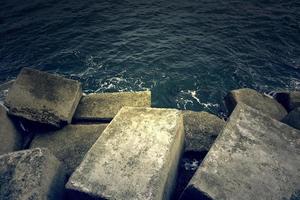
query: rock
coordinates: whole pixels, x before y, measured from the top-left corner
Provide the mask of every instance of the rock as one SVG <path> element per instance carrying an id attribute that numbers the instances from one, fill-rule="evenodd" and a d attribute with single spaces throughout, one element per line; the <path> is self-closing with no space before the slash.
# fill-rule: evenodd
<path id="1" fill-rule="evenodd" d="M 23 68 L 12 87 L 11 87 L 5 100 L 5 104 L 9 109 L 9 114 L 44 124 L 52 125 L 58 127 L 70 123 L 78 103 L 82 95 L 81 86 L 79 82 L 43 72 L 27 68 Z"/>
<path id="2" fill-rule="evenodd" d="M 182 114 L 180 111 L 171 109 L 138 108 L 136 107 L 123 107 L 104 131 L 100 137 L 86 155 L 83 161 L 70 178 L 66 186 L 69 191 L 69 198 L 74 199 L 138 199 L 143 200 L 147 199 L 158 200 L 169 199 L 173 190 L 180 156 L 183 149 L 184 139 L 184 132 Z"/>
<path id="3" fill-rule="evenodd" d="M 81 162 L 83 158 L 88 151 L 98 138 L 106 127 L 108 124 L 90 124 L 88 125 L 68 125 L 62 129 L 57 131 L 44 133 L 42 134 L 37 134 L 31 143 L 30 148 L 43 147 L 48 148 L 59 160 L 63 162 L 65 167 L 66 167 L 67 175 L 70 176 Z"/>
<path id="4" fill-rule="evenodd" d="M 0 199 L 3 200 L 56 200 L 63 199 L 64 183 L 64 174 L 63 169 L 60 163 L 47 149 L 36 149 L 19 151 L 0 156 Z"/>
<path id="5" fill-rule="evenodd" d="M 183 115 L 185 134 L 185 151 L 189 151 L 202 152 L 209 151 L 210 148 L 216 138 L 225 125 L 225 121 L 221 119 L 214 115 L 204 112 L 183 111 Z"/>
<path id="6" fill-rule="evenodd" d="M 288 124 L 290 126 L 300 130 L 300 107 L 299 107 L 297 108 L 296 108 L 289 113 L 282 121 L 284 123 Z"/>
<path id="7" fill-rule="evenodd" d="M 0 85 L 0 103 L 1 105 L 7 95 L 9 89 L 12 85 L 14 82 L 14 80 L 12 80 L 7 82 L 6 82 Z"/>
<path id="8" fill-rule="evenodd" d="M 260 113 L 260 112 L 244 104 L 238 104 L 231 116 L 229 121 L 213 145 L 187 187 L 181 199 L 187 199 L 191 200 L 198 199 L 229 199 L 233 200 L 274 199 L 288 199 L 300 188 L 300 131 L 292 128 L 278 121 Z"/>
<path id="9" fill-rule="evenodd" d="M 7 111 L 5 107 L 1 105 L 0 106 L 0 155 L 18 150 L 20 150 L 22 148 L 23 140 L 22 136 L 18 129 L 16 128 L 14 123 L 7 115 Z"/>
<path id="10" fill-rule="evenodd" d="M 229 114 L 233 111 L 237 103 L 243 103 L 257 110 L 266 115 L 268 115 L 273 118 L 278 120 L 282 120 L 287 114 L 287 113 L 283 106 L 277 102 L 277 101 L 252 89 L 246 88 L 242 88 L 244 89 L 231 90 L 233 91 L 229 92 L 225 98 L 225 103 L 228 110 Z"/>
<path id="11" fill-rule="evenodd" d="M 74 116 L 74 121 L 110 121 L 118 112 L 123 106 L 138 107 L 151 107 L 151 91 L 143 91 L 141 92 L 127 92 L 105 93 L 98 93 L 90 94 L 86 96 L 83 96 L 79 104 Z"/>
<path id="12" fill-rule="evenodd" d="M 289 111 L 290 111 L 296 108 L 296 107 L 300 107 L 300 91 L 293 91 L 291 92 L 277 92 L 275 96 L 276 100 L 280 103 Z"/>

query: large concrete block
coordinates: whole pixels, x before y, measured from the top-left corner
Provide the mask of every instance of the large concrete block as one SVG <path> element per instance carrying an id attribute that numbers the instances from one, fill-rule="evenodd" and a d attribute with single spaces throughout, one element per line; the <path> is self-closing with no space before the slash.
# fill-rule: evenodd
<path id="1" fill-rule="evenodd" d="M 252 89 L 246 88 L 242 88 L 244 89 L 239 89 L 230 91 L 225 98 L 225 103 L 227 108 L 229 112 L 229 114 L 233 111 L 237 103 L 243 103 L 261 112 L 266 115 L 268 115 L 273 118 L 279 120 L 283 119 L 287 114 L 287 112 L 283 106 L 275 100 Z"/>
<path id="2" fill-rule="evenodd" d="M 48 148 L 59 160 L 63 162 L 69 177 L 79 165 L 85 155 L 101 134 L 105 128 L 106 128 L 107 124 L 89 124 L 87 125 L 68 125 L 62 129 L 57 131 L 44 133 L 36 135 L 31 144 L 29 148 L 43 147 Z"/>
<path id="3" fill-rule="evenodd" d="M 19 150 L 22 148 L 23 140 L 22 136 L 18 129 L 16 127 L 12 120 L 7 116 L 7 111 L 5 107 L 4 106 L 0 105 L 0 155 L 14 151 Z"/>
<path id="4" fill-rule="evenodd" d="M 27 68 L 23 68 L 15 82 L 11 87 L 5 100 L 5 104 L 9 109 L 9 114 L 45 124 L 49 124 L 54 126 L 59 127 L 65 124 L 70 123 L 78 103 L 82 95 L 81 89 L 81 85 L 79 82 L 43 72 Z"/>
<path id="5" fill-rule="evenodd" d="M 183 115 L 185 134 L 185 151 L 203 152 L 208 151 L 216 138 L 223 128 L 225 124 L 225 121 L 214 115 L 204 112 L 183 111 Z"/>
<path id="6" fill-rule="evenodd" d="M 279 103 L 280 102 L 288 111 L 290 111 L 296 108 L 296 107 L 300 107 L 300 91 L 293 91 L 289 92 L 280 92 L 276 93 L 275 97 Z"/>
<path id="7" fill-rule="evenodd" d="M 299 107 L 297 108 L 296 108 L 289 113 L 289 114 L 281 121 L 289 125 L 290 126 L 300 130 L 300 107 Z"/>
<path id="8" fill-rule="evenodd" d="M 36 148 L 38 149 L 27 150 L 10 153 L 0 156 L 0 199 L 3 200 L 58 200 L 63 198 L 64 184 L 65 178 L 63 169 L 60 163 L 48 150 Z"/>
<path id="9" fill-rule="evenodd" d="M 7 95 L 9 89 L 12 85 L 14 82 L 14 80 L 13 80 L 6 82 L 0 85 L 0 104 L 3 104 L 3 102 L 5 98 Z"/>
<path id="10" fill-rule="evenodd" d="M 179 160 L 183 149 L 184 139 L 184 132 L 182 114 L 180 111 L 172 109 L 163 109 L 128 107 L 123 107 L 108 126 L 86 155 L 83 161 L 70 178 L 66 186 L 69 191 L 71 199 L 100 199 L 123 200 L 128 199 L 143 200 L 147 199 L 156 200 L 165 200 L 170 198 L 174 185 L 176 177 Z"/>
<path id="11" fill-rule="evenodd" d="M 300 131 L 292 128 L 280 122 L 269 117 L 250 107 L 243 104 L 238 104 L 231 116 L 229 121 L 222 132 L 218 137 L 190 182 L 181 199 L 187 199 L 191 200 L 198 199 L 216 199 L 220 200 L 225 199 L 237 200 L 270 199 L 290 199 L 300 187 Z"/>
<path id="12" fill-rule="evenodd" d="M 96 93 L 90 94 L 86 96 L 83 96 L 79 104 L 74 116 L 74 121 L 110 121 L 118 112 L 123 106 L 138 107 L 151 107 L 151 91 L 143 91 L 141 92 L 127 92 L 105 93 Z"/>

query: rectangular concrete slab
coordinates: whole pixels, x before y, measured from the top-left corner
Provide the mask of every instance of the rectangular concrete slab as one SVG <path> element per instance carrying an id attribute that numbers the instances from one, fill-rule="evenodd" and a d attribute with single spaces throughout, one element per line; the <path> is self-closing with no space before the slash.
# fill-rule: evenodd
<path id="1" fill-rule="evenodd" d="M 184 142 L 183 120 L 181 111 L 170 109 L 163 109 L 128 107 L 123 107 L 108 126 L 86 155 L 83 161 L 70 178 L 66 185 L 71 199 L 116 199 L 123 200 L 127 199 L 136 200 L 162 200 L 169 199 L 171 195 L 176 177 L 178 165 Z"/>
<path id="2" fill-rule="evenodd" d="M 270 97 L 260 93 L 255 90 L 248 88 L 242 88 L 240 89 L 232 90 L 225 96 L 224 101 L 225 99 L 225 104 L 229 113 L 230 114 L 238 103 L 242 103 L 247 105 L 259 111 L 264 114 L 269 116 L 280 121 L 281 120 L 287 115 L 287 112 L 283 106 L 274 99 Z"/>
<path id="3" fill-rule="evenodd" d="M 58 200 L 63 199 L 64 186 L 65 176 L 63 167 L 57 159 L 46 149 L 37 148 L 37 149 L 18 151 L 0 156 L 0 199 L 3 200 Z"/>
<path id="4" fill-rule="evenodd" d="M 229 199 L 234 200 L 273 199 L 289 199 L 296 194 L 300 187 L 300 131 L 292 128 L 280 122 L 260 113 L 260 112 L 244 104 L 238 104 L 223 131 L 218 137 L 186 189 L 182 198 L 191 200 L 198 199 L 210 199 L 221 200 Z"/>
<path id="5" fill-rule="evenodd" d="M 84 96 L 81 99 L 74 116 L 74 121 L 110 121 L 118 112 L 123 106 L 136 107 L 151 107 L 151 91 L 142 91 L 140 92 L 127 92 L 105 93 L 95 93 Z"/>
<path id="6" fill-rule="evenodd" d="M 86 125 L 67 125 L 62 129 L 45 133 L 37 134 L 31 143 L 30 148 L 34 148 L 41 147 L 48 148 L 59 160 L 63 162 L 64 166 L 66 167 L 67 175 L 70 176 L 79 165 L 85 155 L 91 147 L 94 144 L 108 124 L 88 124 Z"/>
<path id="7" fill-rule="evenodd" d="M 57 75 L 50 74 L 29 68 L 23 68 L 16 80 L 9 90 L 4 104 L 9 108 L 9 113 L 12 115 L 24 118 L 29 120 L 51 125 L 59 127 L 65 124 L 70 123 L 76 108 L 82 95 L 81 84 L 77 81 L 61 77 Z"/>
<path id="8" fill-rule="evenodd" d="M 0 155 L 18 150 L 20 150 L 22 148 L 23 140 L 22 135 L 16 127 L 13 121 L 8 117 L 6 108 L 4 106 L 0 105 Z"/>
<path id="9" fill-rule="evenodd" d="M 183 111 L 183 115 L 185 134 L 185 151 L 188 152 L 205 152 L 209 151 L 210 148 L 214 141 L 222 130 L 225 124 L 225 121 L 216 116 L 206 112 Z"/>

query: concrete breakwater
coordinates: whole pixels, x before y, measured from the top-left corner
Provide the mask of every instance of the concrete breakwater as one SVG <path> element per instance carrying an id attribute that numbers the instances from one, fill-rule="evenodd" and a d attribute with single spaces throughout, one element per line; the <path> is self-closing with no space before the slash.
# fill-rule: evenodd
<path id="1" fill-rule="evenodd" d="M 141 199 L 165 200 L 170 199 L 285 199 L 294 200 L 300 198 L 300 92 L 278 92 L 273 99 L 254 90 L 245 88 L 231 91 L 224 99 L 229 113 L 229 120 L 225 121 L 209 113 L 151 107 L 151 91 L 134 92 L 102 93 L 83 95 L 80 83 L 60 76 L 31 69 L 24 68 L 15 81 L 0 86 L 1 95 L 4 99 L 4 105 L 0 105 L 0 199 L 8 200 L 17 199 L 106 199 L 110 200 Z"/>

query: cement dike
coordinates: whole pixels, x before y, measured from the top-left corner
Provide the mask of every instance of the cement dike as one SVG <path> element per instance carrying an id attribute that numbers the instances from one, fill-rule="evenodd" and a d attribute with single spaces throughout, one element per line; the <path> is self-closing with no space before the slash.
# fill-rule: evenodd
<path id="1" fill-rule="evenodd" d="M 225 121 L 210 113 L 151 107 L 151 91 L 82 94 L 81 84 L 77 81 L 65 78 L 56 74 L 51 74 L 24 67 L 16 79 L 0 85 L 0 101 L 5 105 L 0 105 L 0 200 L 74 200 L 104 199 L 109 200 L 175 200 L 180 199 L 195 200 L 212 199 L 216 200 L 231 199 L 264 199 L 293 200 L 300 199 L 300 129 L 300 92 L 279 91 L 273 99 L 250 88 L 244 88 L 230 91 L 224 99 L 227 107 L 229 120 Z"/>

